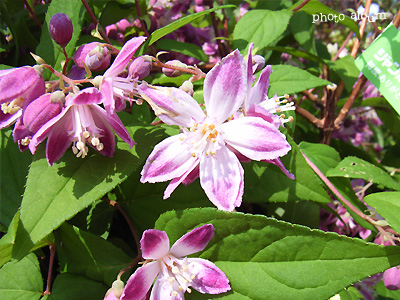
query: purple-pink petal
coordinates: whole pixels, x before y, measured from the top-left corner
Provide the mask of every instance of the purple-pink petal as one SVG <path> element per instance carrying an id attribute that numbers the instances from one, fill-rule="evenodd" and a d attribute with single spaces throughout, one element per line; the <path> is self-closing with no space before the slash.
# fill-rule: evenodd
<path id="1" fill-rule="evenodd" d="M 198 159 L 197 157 L 193 157 L 188 144 L 180 138 L 186 137 L 183 133 L 178 135 L 169 137 L 155 146 L 151 154 L 149 155 L 141 173 L 142 176 L 140 180 L 142 183 L 147 182 L 153 183 L 167 181 L 183 175 Z"/>
<path id="2" fill-rule="evenodd" d="M 221 125 L 225 134 L 225 142 L 245 156 L 253 160 L 271 160 L 286 155 L 291 148 L 284 135 L 272 124 L 263 120 L 263 119 L 255 117 L 245 117 L 236 119 Z"/>
<path id="3" fill-rule="evenodd" d="M 206 224 L 197 228 L 196 228 L 182 236 L 179 240 L 177 240 L 171 248 L 170 253 L 177 257 L 183 257 L 203 250 L 207 245 L 213 236 L 215 229 L 212 224 Z"/>
<path id="4" fill-rule="evenodd" d="M 9 114 L 9 113 L 4 114 L 2 110 L 0 108 L 0 129 L 3 129 L 9 126 L 14 123 L 20 118 L 22 114 L 22 110 L 20 110 L 17 112 L 13 114 Z"/>
<path id="5" fill-rule="evenodd" d="M 387 289 L 392 290 L 396 290 L 400 289 L 400 271 L 399 267 L 393 267 L 389 269 L 387 269 L 384 273 L 383 280 L 385 285 Z"/>
<path id="6" fill-rule="evenodd" d="M 188 260 L 190 264 L 190 270 L 197 276 L 193 279 L 192 286 L 193 288 L 202 293 L 215 294 L 223 293 L 231 290 L 228 279 L 224 273 L 216 265 L 209 261 L 204 259 L 196 258 L 189 258 Z"/>
<path id="7" fill-rule="evenodd" d="M 245 107 L 246 111 L 250 105 L 254 104 L 258 104 L 264 100 L 267 96 L 268 88 L 269 88 L 270 76 L 272 72 L 272 69 L 270 65 L 269 65 L 264 68 L 259 77 L 256 83 L 251 89 L 248 94 L 248 98 L 246 100 Z"/>
<path id="8" fill-rule="evenodd" d="M 126 285 L 123 293 L 120 300 L 143 300 L 147 294 L 153 282 L 157 275 L 160 271 L 160 266 L 158 261 L 154 261 L 146 264 L 136 270 L 134 274 L 130 277 Z"/>
<path id="9" fill-rule="evenodd" d="M 191 179 L 190 177 L 187 181 L 187 179 L 194 169 L 198 167 L 199 163 L 198 161 L 194 161 L 193 164 L 182 176 L 174 178 L 169 184 L 164 192 L 163 200 L 164 198 L 164 200 L 170 197 L 170 196 L 175 189 L 182 183 L 184 183 Z"/>
<path id="10" fill-rule="evenodd" d="M 105 77 L 112 77 L 116 76 L 122 72 L 128 64 L 133 55 L 136 51 L 146 39 L 146 37 L 134 37 L 125 43 L 124 45 L 115 59 L 113 63 L 110 67 L 104 74 Z"/>
<path id="11" fill-rule="evenodd" d="M 295 176 L 286 169 L 286 168 L 280 159 L 281 158 L 278 158 L 270 160 L 265 160 L 265 162 L 274 164 L 274 165 L 278 166 L 285 175 L 290 179 L 294 180 L 295 178 Z"/>
<path id="12" fill-rule="evenodd" d="M 205 118 L 205 115 L 198 103 L 189 95 L 185 92 L 177 88 L 160 87 L 150 86 L 146 84 L 141 84 L 138 88 L 139 92 L 149 104 L 152 108 L 157 116 L 165 123 L 169 125 L 177 125 L 187 127 L 191 127 L 196 121 L 198 122 Z"/>
<path id="13" fill-rule="evenodd" d="M 161 231 L 154 229 L 151 229 L 144 231 L 140 242 L 142 254 L 143 259 L 159 259 L 163 257 L 168 254 L 169 248 L 169 240 L 168 236 L 165 231 Z"/>
<path id="14" fill-rule="evenodd" d="M 224 145 L 221 148 L 217 150 L 215 155 L 203 155 L 200 162 L 200 183 L 206 194 L 212 203 L 217 206 L 218 209 L 228 211 L 233 211 L 234 208 L 240 206 L 242 198 L 244 181 L 243 178 L 243 169 L 237 157 L 229 150 Z"/>
<path id="15" fill-rule="evenodd" d="M 239 51 L 236 50 L 224 58 L 221 62 L 216 64 L 207 74 L 204 83 L 204 100 L 207 111 L 207 115 L 221 123 L 238 110 L 244 101 L 247 93 L 247 76 L 246 67 L 244 63 L 243 58 Z"/>
<path id="16" fill-rule="evenodd" d="M 99 104 L 103 102 L 103 94 L 96 88 L 92 87 L 90 88 L 86 88 L 80 91 L 79 93 L 75 94 L 71 94 L 66 97 L 66 101 L 65 104 L 66 106 L 75 105 L 84 105 Z"/>

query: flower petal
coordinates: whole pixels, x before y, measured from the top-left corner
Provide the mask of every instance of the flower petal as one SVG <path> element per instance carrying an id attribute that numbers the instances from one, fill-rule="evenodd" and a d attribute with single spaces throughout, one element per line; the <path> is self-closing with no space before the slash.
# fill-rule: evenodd
<path id="1" fill-rule="evenodd" d="M 148 230 L 144 231 L 140 242 L 142 253 L 142 257 L 145 259 L 160 259 L 168 253 L 169 249 L 169 239 L 166 232 L 153 229 Z"/>
<path id="2" fill-rule="evenodd" d="M 167 181 L 183 175 L 198 159 L 197 157 L 193 157 L 189 148 L 189 145 L 180 138 L 185 138 L 185 134 L 178 134 L 178 135 L 169 137 L 164 140 L 155 146 L 151 154 L 149 155 L 141 173 L 142 176 L 140 180 L 142 183 L 147 182 L 153 183 Z"/>
<path id="3" fill-rule="evenodd" d="M 102 108 L 96 105 L 92 105 L 90 106 L 92 113 L 93 111 L 93 116 L 98 116 L 104 120 L 106 124 L 112 127 L 116 134 L 132 148 L 136 143 L 132 140 L 129 133 L 119 118 L 117 114 L 113 113 L 109 114 Z M 114 141 L 114 137 L 113 135 L 113 139 Z"/>
<path id="4" fill-rule="evenodd" d="M 103 103 L 104 107 L 108 113 L 113 113 L 115 110 L 115 102 L 113 96 L 112 78 L 104 78 L 100 86 L 100 90 L 103 95 L 104 98 Z"/>
<path id="5" fill-rule="evenodd" d="M 154 261 L 146 264 L 136 270 L 134 274 L 130 276 L 120 300 L 142 300 L 144 299 L 152 284 L 157 275 L 160 271 L 160 266 L 158 261 Z"/>
<path id="6" fill-rule="evenodd" d="M 177 88 L 160 87 L 152 86 L 145 84 L 141 84 L 138 88 L 139 92 L 152 108 L 157 116 L 165 123 L 169 125 L 177 125 L 187 127 L 191 127 L 196 121 L 200 121 L 205 118 L 205 114 L 197 102 L 187 93 Z"/>
<path id="7" fill-rule="evenodd" d="M 242 117 L 220 125 L 225 134 L 225 142 L 234 148 L 242 154 L 254 160 L 271 160 L 284 155 L 287 154 L 291 147 L 287 141 L 285 136 L 277 129 L 275 125 L 257 117 Z"/>
<path id="8" fill-rule="evenodd" d="M 169 184 L 164 192 L 163 200 L 164 198 L 164 200 L 170 197 L 171 193 L 180 185 L 178 184 L 188 182 L 192 179 L 190 178 L 187 180 L 186 181 L 187 178 L 192 172 L 197 166 L 198 168 L 199 163 L 198 161 L 194 161 L 192 166 L 181 176 L 173 179 L 172 180 Z"/>
<path id="9" fill-rule="evenodd" d="M 239 51 L 236 50 L 225 57 L 221 62 L 216 64 L 207 74 L 204 83 L 204 100 L 207 111 L 207 115 L 221 123 L 227 119 L 231 115 L 239 109 L 245 99 L 247 91 L 247 76 L 246 67 L 244 63 L 243 58 Z"/>
<path id="10" fill-rule="evenodd" d="M 295 178 L 295 176 L 286 169 L 284 165 L 280 159 L 281 158 L 278 158 L 270 160 L 265 160 L 265 162 L 274 164 L 275 165 L 279 167 L 286 176 L 290 179 L 294 180 Z"/>
<path id="11" fill-rule="evenodd" d="M 223 293 L 231 290 L 228 279 L 224 273 L 217 266 L 211 262 L 207 260 L 198 258 L 189 258 L 188 261 L 190 263 L 189 267 L 192 273 L 196 274 L 196 276 L 193 280 L 192 285 L 193 288 L 202 293 L 215 294 Z"/>
<path id="12" fill-rule="evenodd" d="M 9 114 L 9 113 L 4 114 L 2 110 L 0 108 L 0 129 L 3 129 L 9 126 L 17 121 L 22 115 L 22 109 L 13 114 Z"/>
<path id="13" fill-rule="evenodd" d="M 240 206 L 243 192 L 243 169 L 238 159 L 235 154 L 228 150 L 226 146 L 222 146 L 219 150 L 217 150 L 215 155 L 203 155 L 200 162 L 200 183 L 206 194 L 212 203 L 217 206 L 218 209 L 228 211 L 232 211 L 235 207 Z"/>
<path id="14" fill-rule="evenodd" d="M 267 65 L 263 70 L 260 75 L 256 83 L 251 89 L 252 90 L 248 93 L 249 95 L 247 99 L 246 100 L 245 107 L 246 111 L 250 105 L 254 104 L 258 104 L 262 102 L 265 98 L 267 95 L 268 90 L 269 86 L 270 78 L 269 78 L 272 72 L 272 69 L 270 65 Z"/>
<path id="15" fill-rule="evenodd" d="M 177 240 L 171 248 L 170 253 L 177 257 L 183 257 L 203 250 L 214 235 L 214 231 L 215 229 L 212 224 L 206 224 L 197 228 L 196 228 L 182 236 L 179 240 Z"/>
<path id="16" fill-rule="evenodd" d="M 110 67 L 104 74 L 104 76 L 109 77 L 117 76 L 119 74 L 123 71 L 128 64 L 133 55 L 136 51 L 146 39 L 146 37 L 134 37 L 125 43 L 119 53 L 116 57 L 113 63 Z"/>
<path id="17" fill-rule="evenodd" d="M 75 94 L 69 94 L 66 98 L 65 106 L 76 105 L 81 105 L 100 104 L 104 99 L 103 100 L 103 95 L 97 88 L 91 87 L 93 88 L 86 88 L 80 91 L 79 93 Z"/>
<path id="18" fill-rule="evenodd" d="M 164 278 L 164 277 L 161 272 L 155 283 L 151 292 L 150 299 L 148 300 L 184 300 L 184 292 L 176 291 L 175 290 L 176 295 L 174 295 L 173 285 L 168 282 L 168 278 Z"/>

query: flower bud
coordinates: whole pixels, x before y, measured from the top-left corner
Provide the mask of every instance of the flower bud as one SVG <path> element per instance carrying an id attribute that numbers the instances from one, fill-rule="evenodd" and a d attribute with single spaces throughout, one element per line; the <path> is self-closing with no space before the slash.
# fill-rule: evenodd
<path id="1" fill-rule="evenodd" d="M 49 32 L 51 37 L 56 43 L 62 47 L 64 47 L 68 44 L 72 37 L 73 31 L 73 27 L 71 19 L 65 14 L 63 13 L 58 13 L 54 15 L 53 15 L 49 23 Z"/>
<path id="2" fill-rule="evenodd" d="M 152 68 L 152 60 L 151 56 L 147 55 L 144 55 L 137 58 L 130 64 L 129 69 L 129 75 L 136 79 L 141 80 L 145 78 L 150 72 Z"/>
<path id="3" fill-rule="evenodd" d="M 260 55 L 254 55 L 252 58 L 253 69 L 253 73 L 255 73 L 261 70 L 265 65 L 265 58 Z"/>
<path id="4" fill-rule="evenodd" d="M 392 290 L 396 290 L 400 289 L 400 269 L 397 267 L 393 267 L 389 269 L 387 269 L 384 273 L 384 278 L 383 276 L 384 283 L 387 289 Z"/>
<path id="5" fill-rule="evenodd" d="M 162 67 L 162 71 L 166 76 L 171 77 L 176 77 L 181 75 L 184 73 L 181 71 L 172 69 L 164 67 L 163 69 Z M 187 68 L 187 65 L 178 60 L 174 60 L 166 62 L 166 64 L 183 68 Z"/>
<path id="6" fill-rule="evenodd" d="M 125 285 L 124 284 L 121 280 L 118 279 L 113 282 L 112 287 L 108 290 L 104 299 L 105 300 L 114 300 L 119 299 L 122 295 L 124 288 Z"/>
<path id="7" fill-rule="evenodd" d="M 194 92 L 193 87 L 192 81 L 191 83 L 188 79 L 187 81 L 184 81 L 182 85 L 178 88 L 180 89 L 192 96 L 193 96 Z"/>
<path id="8" fill-rule="evenodd" d="M 83 69 L 85 68 L 83 63 L 85 63 L 88 68 L 92 71 L 100 71 L 105 69 L 109 67 L 110 63 L 111 56 L 107 48 L 100 43 L 96 42 L 93 42 L 88 44 L 80 46 L 74 54 L 73 59 L 76 65 Z"/>

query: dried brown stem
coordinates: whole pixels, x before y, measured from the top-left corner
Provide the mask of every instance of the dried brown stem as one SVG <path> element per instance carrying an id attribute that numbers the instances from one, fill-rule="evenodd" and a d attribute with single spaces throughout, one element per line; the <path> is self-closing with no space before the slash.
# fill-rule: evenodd
<path id="1" fill-rule="evenodd" d="M 393 25 L 397 28 L 399 28 L 400 22 L 400 9 L 399 9 L 393 21 Z"/>
<path id="2" fill-rule="evenodd" d="M 342 45 L 339 49 L 337 53 L 335 55 L 332 60 L 333 61 L 337 60 L 337 59 L 342 51 L 350 40 L 353 35 L 353 32 L 350 32 L 347 37 L 345 41 L 344 41 Z"/>
<path id="3" fill-rule="evenodd" d="M 81 1 L 89 15 L 92 21 L 98 29 L 100 34 L 106 43 L 111 44 L 111 42 L 108 37 L 106 33 L 102 27 L 99 23 L 96 17 L 90 8 L 86 0 L 81 0 Z"/>
<path id="4" fill-rule="evenodd" d="M 363 18 L 362 22 L 361 20 L 360 30 L 359 28 L 360 35 L 360 39 L 356 39 L 355 43 L 351 52 L 351 56 L 355 58 L 359 49 L 362 37 L 363 37 L 364 33 L 368 18 Z M 368 16 L 372 0 L 367 0 L 366 3 L 365 7 L 365 11 L 364 13 Z"/>
<path id="5" fill-rule="evenodd" d="M 295 112 L 306 119 L 311 123 L 316 126 L 316 127 L 321 128 L 323 124 L 322 120 L 319 119 L 312 114 L 308 111 L 298 106 L 296 106 Z"/>

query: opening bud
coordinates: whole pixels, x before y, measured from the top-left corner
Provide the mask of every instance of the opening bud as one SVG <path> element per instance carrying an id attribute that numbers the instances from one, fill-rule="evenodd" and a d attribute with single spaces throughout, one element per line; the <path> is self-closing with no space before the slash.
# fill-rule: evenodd
<path id="1" fill-rule="evenodd" d="M 265 58 L 260 55 L 254 55 L 252 58 L 253 69 L 253 73 L 255 73 L 259 71 L 263 68 L 264 68 L 265 64 Z"/>
<path id="2" fill-rule="evenodd" d="M 152 57 L 148 55 L 145 55 L 138 57 L 130 64 L 129 69 L 129 75 L 130 75 L 134 78 L 141 80 L 148 76 L 152 68 Z"/>
<path id="3" fill-rule="evenodd" d="M 68 44 L 72 37 L 73 31 L 73 27 L 71 19 L 65 14 L 63 13 L 58 13 L 54 15 L 53 15 L 49 23 L 49 33 L 51 37 L 56 43 L 62 47 L 64 47 Z"/>
<path id="4" fill-rule="evenodd" d="M 109 67 L 110 63 L 111 56 L 107 48 L 101 43 L 93 42 L 88 44 L 80 46 L 74 54 L 73 59 L 76 65 L 85 70 L 84 64 L 92 71 L 100 71 L 105 69 Z"/>
<path id="5" fill-rule="evenodd" d="M 166 76 L 171 77 L 176 77 L 181 75 L 184 73 L 181 71 L 172 69 L 165 67 L 161 69 L 163 70 L 162 71 Z M 182 68 L 187 68 L 188 66 L 180 61 L 178 60 L 172 60 L 165 63 L 168 65 L 174 66 Z"/>
<path id="6" fill-rule="evenodd" d="M 192 96 L 193 96 L 194 92 L 193 87 L 192 81 L 191 83 L 188 79 L 187 81 L 184 81 L 182 85 L 178 88 L 180 89 Z"/>

